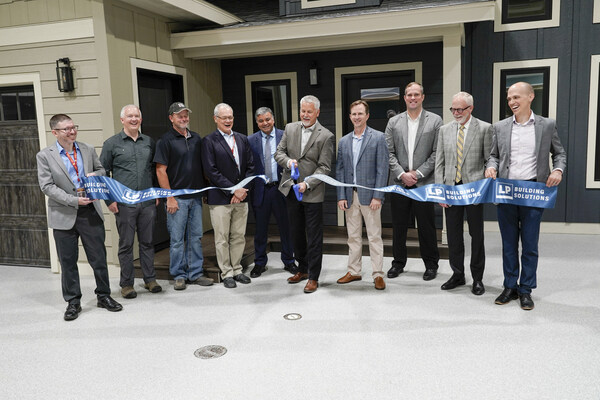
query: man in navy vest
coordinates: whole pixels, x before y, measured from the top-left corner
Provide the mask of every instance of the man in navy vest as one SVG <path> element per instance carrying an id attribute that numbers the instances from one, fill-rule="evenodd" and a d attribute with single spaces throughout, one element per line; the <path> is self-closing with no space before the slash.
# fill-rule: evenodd
<path id="1" fill-rule="evenodd" d="M 255 117 L 259 130 L 247 138 L 253 153 L 255 169 L 255 174 L 265 174 L 267 178 L 266 183 L 259 179 L 255 180 L 251 195 L 251 202 L 255 218 L 255 233 L 254 240 L 255 252 L 254 267 L 251 272 L 251 277 L 256 278 L 266 271 L 268 258 L 266 252 L 269 220 L 272 213 L 275 217 L 278 225 L 282 249 L 281 254 L 281 259 L 284 265 L 284 269 L 293 274 L 297 273 L 297 267 L 294 261 L 293 248 L 285 198 L 277 188 L 281 179 L 282 169 L 277 163 L 274 158 L 275 151 L 283 135 L 283 131 L 274 127 L 274 119 L 272 110 L 266 106 L 256 109 Z"/>

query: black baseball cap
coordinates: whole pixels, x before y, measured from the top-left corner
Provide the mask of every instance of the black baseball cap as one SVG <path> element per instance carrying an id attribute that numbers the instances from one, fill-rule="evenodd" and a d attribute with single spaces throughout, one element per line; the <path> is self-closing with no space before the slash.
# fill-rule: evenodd
<path id="1" fill-rule="evenodd" d="M 168 113 L 171 115 L 175 113 L 176 114 L 184 110 L 188 110 L 191 114 L 192 111 L 181 102 L 175 102 L 170 105 Z"/>

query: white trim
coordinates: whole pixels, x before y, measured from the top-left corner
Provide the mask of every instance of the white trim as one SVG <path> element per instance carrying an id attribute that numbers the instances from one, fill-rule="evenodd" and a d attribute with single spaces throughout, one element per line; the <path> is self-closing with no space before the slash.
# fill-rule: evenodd
<path id="1" fill-rule="evenodd" d="M 596 163 L 600 161 L 597 157 L 596 152 L 597 128 L 599 87 L 600 83 L 599 79 L 600 67 L 600 55 L 592 55 L 591 58 L 590 81 L 590 85 L 588 132 L 587 156 L 586 177 L 586 189 L 600 189 L 600 181 L 594 180 L 594 171 Z"/>
<path id="2" fill-rule="evenodd" d="M 252 83 L 255 82 L 277 80 L 284 80 L 289 79 L 290 83 L 291 121 L 297 121 L 299 118 L 298 110 L 299 104 L 297 85 L 297 72 L 284 72 L 282 73 L 264 74 L 246 75 L 245 78 L 246 109 L 247 133 L 249 135 L 253 133 L 253 128 L 254 112 L 252 104 L 252 95 L 251 91 Z"/>
<path id="3" fill-rule="evenodd" d="M 315 0 L 311 1 L 307 0 L 301 0 L 301 9 L 307 9 L 321 7 L 326 7 L 331 6 L 351 4 L 355 4 L 357 0 Z"/>
<path id="4" fill-rule="evenodd" d="M 93 18 L 86 18 L 77 20 L 61 22 L 30 25 L 4 28 L 0 28 L 0 46 L 34 44 L 42 42 L 59 41 L 94 37 L 93 24 Z"/>
<path id="5" fill-rule="evenodd" d="M 39 144 L 41 150 L 47 147 L 47 136 L 45 128 L 45 124 L 40 74 L 38 73 L 23 73 L 25 74 L 4 75 L 0 75 L 0 86 L 33 85 L 36 111 L 36 117 L 38 130 Z M 58 274 L 60 270 L 56 248 L 51 228 L 48 228 L 48 241 L 51 267 L 51 271 Z M 48 197 L 44 195 L 46 214 L 48 209 Z"/>
<path id="6" fill-rule="evenodd" d="M 390 72 L 412 70 L 415 72 L 415 82 L 422 82 L 422 62 L 396 63 L 343 67 L 334 68 L 335 102 L 335 127 L 336 145 L 343 136 L 343 119 L 346 115 L 344 111 L 348 105 L 343 105 L 342 100 L 343 96 L 342 91 L 342 77 L 345 75 L 351 75 L 364 73 L 385 72 Z M 344 226 L 344 212 L 338 208 L 338 226 Z"/>
<path id="7" fill-rule="evenodd" d="M 600 23 L 600 0 L 594 0 L 593 19 L 593 23 Z"/>
<path id="8" fill-rule="evenodd" d="M 163 2 L 200 17 L 211 21 L 221 25 L 228 25 L 243 22 L 243 20 L 236 16 L 218 7 L 203 0 L 159 0 Z"/>
<path id="9" fill-rule="evenodd" d="M 575 234 L 596 235 L 600 235 L 600 224 L 596 223 L 579 223 L 557 222 L 542 222 L 540 226 L 540 233 L 545 234 Z M 484 232 L 499 232 L 499 227 L 497 221 L 484 221 Z"/>
<path id="10" fill-rule="evenodd" d="M 558 27 L 560 24 L 560 0 L 552 0 L 552 18 L 548 20 L 502 24 L 502 4 L 504 0 L 496 0 L 496 9 L 494 23 L 494 31 L 497 32 L 544 28 L 553 27 Z"/>
<path id="11" fill-rule="evenodd" d="M 337 50 L 348 48 L 353 49 L 360 47 L 396 45 L 406 43 L 423 43 L 443 40 L 444 35 L 455 33 L 454 27 L 463 23 L 494 20 L 494 1 L 467 4 L 352 16 L 288 22 L 275 24 L 219 29 L 171 34 L 171 48 L 184 50 L 184 57 L 197 59 L 254 57 L 264 55 L 287 54 L 312 51 Z"/>
<path id="12" fill-rule="evenodd" d="M 500 94 L 500 79 L 501 71 L 506 69 L 527 68 L 550 67 L 549 86 L 549 102 L 548 117 L 556 120 L 557 104 L 558 70 L 558 58 L 548 58 L 550 59 L 528 60 L 509 62 L 502 62 L 494 63 L 493 74 L 493 98 L 492 123 L 499 122 Z"/>
<path id="13" fill-rule="evenodd" d="M 183 80 L 184 94 L 184 103 L 188 104 L 187 75 L 187 71 L 185 68 L 164 64 L 132 58 L 130 58 L 132 83 L 133 97 L 133 104 L 140 106 L 139 105 L 139 96 L 137 76 L 137 70 L 138 68 L 182 76 Z"/>

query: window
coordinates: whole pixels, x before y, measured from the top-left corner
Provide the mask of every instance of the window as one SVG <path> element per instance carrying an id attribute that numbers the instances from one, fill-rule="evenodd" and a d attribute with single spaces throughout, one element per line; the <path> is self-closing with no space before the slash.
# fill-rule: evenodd
<path id="1" fill-rule="evenodd" d="M 549 101 L 548 91 L 549 83 L 550 67 L 542 67 L 538 68 L 530 68 L 506 69 L 501 71 L 501 78 L 500 87 L 505 90 L 500 93 L 505 95 L 500 101 L 500 120 L 513 115 L 508 106 L 506 99 L 506 93 L 510 86 L 517 82 L 526 82 L 531 84 L 534 89 L 535 97 L 531 105 L 532 110 L 535 114 L 548 117 Z"/>
<path id="2" fill-rule="evenodd" d="M 356 3 L 356 0 L 301 0 L 301 8 L 303 9 L 332 6 L 339 5 L 352 4 Z"/>
<path id="3" fill-rule="evenodd" d="M 496 0 L 495 25 L 495 31 L 506 31 L 543 28 L 548 27 L 557 27 L 560 23 L 560 0 Z"/>
<path id="4" fill-rule="evenodd" d="M 586 173 L 586 188 L 591 189 L 600 189 L 600 55 L 592 55 L 591 60 L 590 85 L 588 132 L 587 160 Z"/>
<path id="5" fill-rule="evenodd" d="M 556 119 L 558 75 L 558 58 L 551 59 L 529 60 L 510 62 L 495 63 L 494 68 L 493 91 L 493 100 L 492 121 L 496 122 L 512 115 L 512 113 L 508 108 L 506 98 L 508 88 L 514 83 L 520 81 L 525 81 L 530 83 L 534 87 L 535 93 L 535 98 L 532 107 L 533 112 L 539 115 Z"/>
<path id="6" fill-rule="evenodd" d="M 593 17 L 593 23 L 600 23 L 600 0 L 594 0 Z"/>
<path id="7" fill-rule="evenodd" d="M 298 121 L 298 109 L 297 80 L 295 71 L 290 73 L 283 73 L 252 75 L 246 75 L 245 79 L 246 99 L 246 111 L 247 133 L 250 134 L 259 130 L 255 122 L 254 113 L 257 108 L 265 106 L 273 110 L 276 128 L 283 129 L 288 122 Z"/>
<path id="8" fill-rule="evenodd" d="M 5 89 L 0 89 L 0 121 L 13 121 L 36 120 L 35 102 L 33 88 L 25 86 L 26 87 L 13 87 Z"/>

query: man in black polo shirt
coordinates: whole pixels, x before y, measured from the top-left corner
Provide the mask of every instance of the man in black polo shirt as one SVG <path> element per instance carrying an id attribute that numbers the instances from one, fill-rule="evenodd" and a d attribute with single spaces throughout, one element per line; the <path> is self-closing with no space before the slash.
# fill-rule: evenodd
<path id="1" fill-rule="evenodd" d="M 175 290 L 184 290 L 187 282 L 205 286 L 213 285 L 213 280 L 203 276 L 203 257 L 201 239 L 203 233 L 202 220 L 202 203 L 200 194 L 167 197 L 166 205 L 167 217 L 167 225 L 170 236 L 170 273 L 175 279 Z M 158 181 L 161 188 L 170 189 L 200 189 L 204 187 L 201 157 L 201 137 L 188 129 L 190 109 L 180 102 L 174 102 L 169 108 L 169 118 L 172 124 L 172 128 L 162 136 L 157 145 L 154 159 Z"/>
<path id="2" fill-rule="evenodd" d="M 100 156 L 100 160 L 106 171 L 114 179 L 133 190 L 143 190 L 153 186 L 153 159 L 155 151 L 155 143 L 152 138 L 140 132 L 142 119 L 141 112 L 136 105 L 126 105 L 121 109 L 120 118 L 123 128 L 120 132 L 105 141 Z M 137 296 L 134 286 L 133 246 L 136 229 L 139 242 L 140 263 L 146 289 L 153 293 L 161 292 L 162 288 L 156 281 L 156 277 L 154 265 L 154 254 L 153 235 L 156 213 L 156 205 L 158 201 L 151 200 L 133 205 L 129 204 L 106 201 L 109 210 L 115 215 L 119 237 L 119 246 L 118 257 L 121 270 L 120 275 L 121 294 L 125 298 L 131 299 Z"/>

